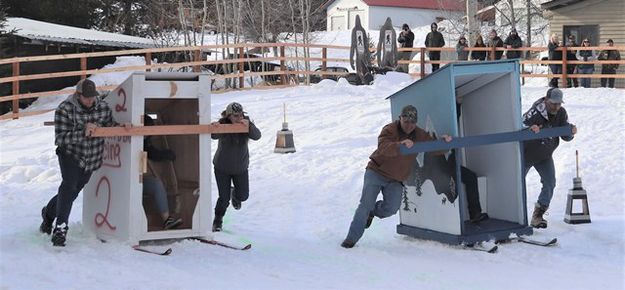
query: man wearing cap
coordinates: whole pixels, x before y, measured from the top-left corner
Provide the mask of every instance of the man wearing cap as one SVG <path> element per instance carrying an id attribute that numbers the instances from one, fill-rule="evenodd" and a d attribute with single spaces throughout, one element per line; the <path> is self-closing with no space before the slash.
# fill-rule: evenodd
<path id="1" fill-rule="evenodd" d="M 107 103 L 100 99 L 94 82 L 85 78 L 77 83 L 76 92 L 70 96 L 57 107 L 54 120 L 56 153 L 58 157 L 62 180 L 57 193 L 42 210 L 43 221 L 40 226 L 40 232 L 52 235 L 51 240 L 54 246 L 65 246 L 66 236 L 68 229 L 68 220 L 73 202 L 90 178 L 92 173 L 102 165 L 102 161 L 104 145 L 104 137 L 90 137 L 97 127 L 109 127 L 117 125 L 112 116 L 112 112 Z M 52 223 L 56 220 L 54 228 Z"/>
<path id="2" fill-rule="evenodd" d="M 403 188 L 402 181 L 406 180 L 410 173 L 411 168 L 415 166 L 417 154 L 401 155 L 400 150 L 401 145 L 411 148 L 415 142 L 430 141 L 435 139 L 417 125 L 417 109 L 411 105 L 407 105 L 402 110 L 398 120 L 384 126 L 378 138 L 378 147 L 371 155 L 365 172 L 363 189 L 359 205 L 355 213 L 346 238 L 340 245 L 345 248 L 352 248 L 362 236 L 365 229 L 370 226 L 374 217 L 385 218 L 393 215 L 400 209 Z M 451 136 L 443 135 L 442 138 L 447 142 L 451 141 Z M 384 200 L 376 201 L 381 190 Z"/>
<path id="3" fill-rule="evenodd" d="M 531 140 L 524 142 L 524 154 L 525 160 L 524 175 L 527 175 L 530 168 L 534 167 L 540 176 L 542 188 L 533 212 L 530 225 L 535 228 L 547 228 L 547 222 L 543 217 L 549 206 L 556 183 L 555 170 L 552 154 L 558 146 L 560 137 L 565 141 L 571 141 L 574 135 L 557 137 Z M 523 116 L 523 123 L 531 130 L 535 133 L 539 132 L 541 128 L 546 128 L 566 126 L 572 126 L 572 134 L 578 133 L 576 127 L 568 122 L 568 116 L 566 111 L 561 105 L 563 103 L 563 92 L 557 88 L 550 88 L 545 96 L 536 101 L 532 106 Z"/>
<path id="4" fill-rule="evenodd" d="M 621 60 L 620 54 L 618 50 L 605 50 L 600 53 L 598 60 Z M 617 70 L 620 64 L 603 64 L 601 74 L 616 74 L 616 70 Z M 614 88 L 615 78 L 601 78 L 601 87 L 607 87 Z M 607 42 L 608 46 L 613 47 L 614 43 L 612 39 L 608 39 Z"/>
<path id="5" fill-rule="evenodd" d="M 410 29 L 408 24 L 404 23 L 402 26 L 402 30 L 400 33 L 397 41 L 400 43 L 400 48 L 412 48 L 414 40 L 414 33 Z M 413 55 L 413 51 L 402 51 L 400 59 L 403 60 L 411 60 Z M 398 68 L 403 72 L 409 73 L 409 64 L 401 64 Z"/>
<path id="6" fill-rule="evenodd" d="M 224 124 L 243 124 L 248 126 L 248 133 L 220 134 L 211 134 L 211 138 L 218 140 L 218 146 L 213 159 L 214 173 L 217 185 L 219 196 L 215 206 L 215 216 L 213 222 L 213 231 L 217 232 L 222 230 L 223 218 L 231 201 L 235 210 L 239 210 L 243 202 L 247 200 L 249 196 L 249 178 L 248 174 L 249 160 L 249 155 L 248 144 L 249 140 L 259 140 L 261 137 L 261 132 L 243 111 L 242 105 L 236 102 L 231 102 L 221 114 L 221 118 L 215 123 Z"/>

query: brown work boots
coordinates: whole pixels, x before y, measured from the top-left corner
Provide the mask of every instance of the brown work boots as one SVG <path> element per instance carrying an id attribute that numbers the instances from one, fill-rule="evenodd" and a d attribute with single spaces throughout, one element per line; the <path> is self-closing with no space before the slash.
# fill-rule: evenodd
<path id="1" fill-rule="evenodd" d="M 531 220 L 530 225 L 535 228 L 547 228 L 547 222 L 543 217 L 543 216 L 546 212 L 548 208 L 536 203 L 535 206 L 532 216 Z"/>

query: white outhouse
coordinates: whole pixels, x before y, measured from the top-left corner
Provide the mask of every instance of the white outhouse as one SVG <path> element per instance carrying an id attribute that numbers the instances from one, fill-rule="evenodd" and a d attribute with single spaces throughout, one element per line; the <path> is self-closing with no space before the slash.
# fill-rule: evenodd
<path id="1" fill-rule="evenodd" d="M 83 193 L 83 225 L 95 232 L 98 238 L 104 240 L 115 239 L 129 242 L 135 246 L 139 241 L 193 237 L 212 238 L 211 229 L 212 216 L 211 201 L 211 147 L 210 133 L 189 133 L 177 132 L 176 135 L 157 135 L 151 137 L 155 147 L 174 150 L 176 157 L 175 161 L 155 162 L 147 160 L 147 155 L 144 151 L 144 136 L 140 135 L 109 137 L 105 138 L 103 166 L 93 174 L 90 181 L 85 187 Z M 131 123 L 138 128 L 143 125 L 144 115 L 149 114 L 157 125 L 210 125 L 210 80 L 208 74 L 180 73 L 161 73 L 135 72 L 105 98 L 112 110 L 115 120 L 120 123 Z M 168 192 L 168 201 L 170 213 L 183 219 L 183 224 L 175 230 L 162 230 L 163 223 L 151 197 L 143 195 L 143 175 L 148 170 L 162 180 Z"/>

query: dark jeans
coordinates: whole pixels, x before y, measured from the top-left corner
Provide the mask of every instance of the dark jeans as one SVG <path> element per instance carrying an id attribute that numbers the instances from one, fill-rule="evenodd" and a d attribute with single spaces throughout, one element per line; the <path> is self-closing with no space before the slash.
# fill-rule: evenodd
<path id="1" fill-rule="evenodd" d="M 548 208 L 551 200 L 553 196 L 554 189 L 556 185 L 556 180 L 554 163 L 552 157 L 549 158 L 534 164 L 525 164 L 524 176 L 526 176 L 530 168 L 533 167 L 535 168 L 539 175 L 542 186 L 540 194 L 538 198 L 538 203 L 543 207 Z"/>
<path id="2" fill-rule="evenodd" d="M 582 68 L 578 67 L 578 72 L 581 74 L 592 74 L 594 71 L 594 67 L 586 67 Z M 590 88 L 591 86 L 591 79 L 589 78 L 581 78 L 581 86 L 585 88 Z"/>
<path id="3" fill-rule="evenodd" d="M 247 200 L 249 196 L 249 179 L 247 170 L 240 174 L 234 175 L 226 174 L 216 169 L 214 171 L 219 194 L 219 196 L 215 208 L 215 217 L 223 217 L 230 203 L 231 195 L 231 184 L 234 184 L 234 189 L 233 191 L 235 199 L 242 202 Z"/>
<path id="4" fill-rule="evenodd" d="M 567 87 L 569 88 L 573 87 L 577 87 L 579 86 L 578 79 L 576 78 L 567 78 Z M 567 66 L 567 74 L 574 74 L 575 72 L 576 65 L 570 64 L 568 65 Z"/>
<path id="5" fill-rule="evenodd" d="M 549 66 L 551 70 L 552 74 L 561 74 L 562 72 L 562 66 L 558 64 L 550 64 Z M 559 78 L 557 77 L 555 77 L 550 80 L 549 86 L 557 88 L 558 86 L 558 82 Z"/>
<path id="6" fill-rule="evenodd" d="M 440 55 L 442 54 L 438 51 L 429 52 L 429 57 L 431 61 L 436 61 L 440 60 Z M 433 72 L 439 69 L 440 65 L 441 64 L 434 64 L 433 62 L 432 67 L 432 72 Z"/>
<path id="7" fill-rule="evenodd" d="M 601 87 L 607 87 L 614 88 L 615 78 L 601 78 Z M 601 74 L 616 74 L 616 70 L 614 69 L 612 69 L 602 68 Z"/>
<path id="8" fill-rule="evenodd" d="M 474 172 L 467 168 L 461 165 L 461 181 L 464 183 L 467 199 L 470 219 L 481 213 L 482 211 L 479 199 L 479 194 L 477 176 Z"/>
<path id="9" fill-rule="evenodd" d="M 48 201 L 46 212 L 51 221 L 56 216 L 56 224 L 59 225 L 65 223 L 67 224 L 73 203 L 79 193 L 90 179 L 92 172 L 86 172 L 81 168 L 79 166 L 77 161 L 73 157 L 62 152 L 61 150 L 57 149 L 57 153 L 62 177 L 62 182 L 58 189 L 58 193 Z M 51 214 L 55 214 L 55 216 L 50 216 Z"/>

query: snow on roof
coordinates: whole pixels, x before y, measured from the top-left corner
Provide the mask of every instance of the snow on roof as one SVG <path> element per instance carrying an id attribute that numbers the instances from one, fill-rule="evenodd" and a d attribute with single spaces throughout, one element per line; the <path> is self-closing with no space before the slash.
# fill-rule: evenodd
<path id="1" fill-rule="evenodd" d="M 26 18 L 12 17 L 7 17 L 6 28 L 8 31 L 15 29 L 15 35 L 25 38 L 36 40 L 91 45 L 96 45 L 120 47 L 143 48 L 154 47 L 154 42 L 150 39 L 120 34 L 81 28 L 39 21 Z"/>

